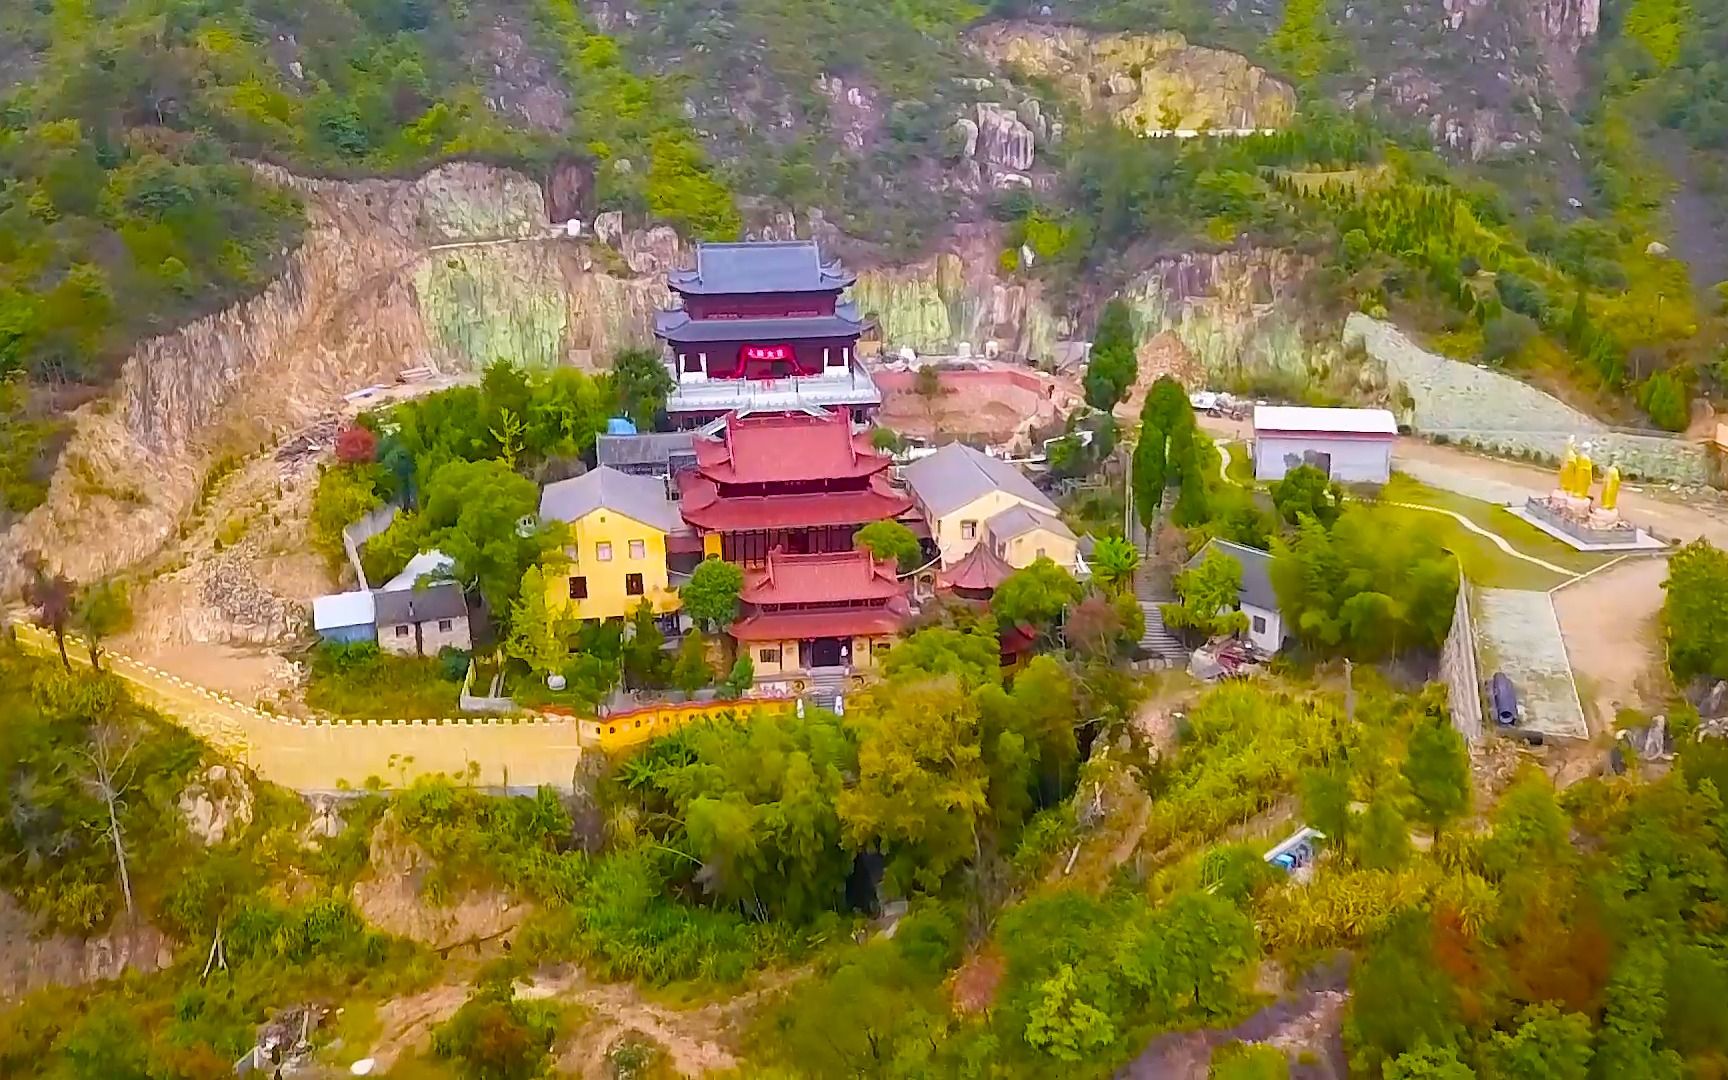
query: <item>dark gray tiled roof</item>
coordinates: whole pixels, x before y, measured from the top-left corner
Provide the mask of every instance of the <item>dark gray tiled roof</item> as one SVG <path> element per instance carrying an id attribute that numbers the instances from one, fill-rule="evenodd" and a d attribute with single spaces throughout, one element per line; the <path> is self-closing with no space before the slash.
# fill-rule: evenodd
<path id="1" fill-rule="evenodd" d="M 705 243 L 697 245 L 695 269 L 671 271 L 667 283 L 677 291 L 695 294 L 749 294 L 779 292 L 812 292 L 838 290 L 853 284 L 855 277 L 844 270 L 837 261 L 823 264 L 817 243 L 807 240 L 773 242 Z"/>
<path id="2" fill-rule="evenodd" d="M 1205 559 L 1212 550 L 1218 550 L 1238 563 L 1242 571 L 1242 580 L 1239 592 L 1239 602 L 1271 611 L 1279 610 L 1277 598 L 1270 579 L 1272 556 L 1269 552 L 1214 538 L 1192 557 L 1186 565 L 1191 568 Z"/>
<path id="3" fill-rule="evenodd" d="M 596 453 L 598 466 L 617 468 L 632 466 L 654 465 L 664 467 L 674 458 L 680 456 L 694 459 L 694 432 L 650 432 L 633 435 L 602 435 L 598 437 Z"/>
<path id="4" fill-rule="evenodd" d="M 1057 517 L 1033 509 L 1023 504 L 1008 508 L 987 519 L 985 527 L 998 542 L 1003 542 L 1036 529 L 1044 529 L 1060 537 L 1075 538 L 1068 526 Z"/>
<path id="5" fill-rule="evenodd" d="M 381 626 L 423 622 L 440 619 L 466 617 L 469 613 L 462 588 L 454 583 L 445 583 L 426 588 L 374 593 L 375 624 Z"/>
<path id="6" fill-rule="evenodd" d="M 850 305 L 838 305 L 834 316 L 744 318 L 736 319 L 693 319 L 682 309 L 655 313 L 655 334 L 673 342 L 747 341 L 777 341 L 795 339 L 842 338 L 859 336 L 867 327 L 867 323 L 855 316 L 856 309 Z"/>

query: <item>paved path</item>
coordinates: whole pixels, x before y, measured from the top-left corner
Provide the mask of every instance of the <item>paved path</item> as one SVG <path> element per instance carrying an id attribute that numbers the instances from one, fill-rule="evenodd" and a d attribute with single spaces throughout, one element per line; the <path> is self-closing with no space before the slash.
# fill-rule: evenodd
<path id="1" fill-rule="evenodd" d="M 448 774 L 471 776 L 480 785 L 506 787 L 552 786 L 568 790 L 584 746 L 576 721 L 540 720 L 519 723 L 482 719 L 444 723 L 318 723 L 273 716 L 121 654 L 103 653 L 105 667 L 128 683 L 139 699 L 267 779 L 298 791 L 317 792 L 363 787 L 371 776 L 392 787 L 425 775 Z M 29 624 L 15 624 L 20 645 L 42 655 L 56 655 L 52 635 Z M 88 655 L 82 644 L 68 637 L 68 652 L 75 665 L 88 667 Z"/>

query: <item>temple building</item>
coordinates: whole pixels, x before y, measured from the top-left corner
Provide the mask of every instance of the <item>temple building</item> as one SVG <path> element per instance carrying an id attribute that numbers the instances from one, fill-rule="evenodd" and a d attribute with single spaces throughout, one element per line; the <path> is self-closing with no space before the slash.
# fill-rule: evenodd
<path id="1" fill-rule="evenodd" d="M 751 567 L 763 564 L 775 550 L 790 555 L 851 551 L 855 530 L 870 522 L 897 517 L 911 509 L 913 499 L 890 485 L 887 472 L 892 460 L 872 447 L 868 431 L 855 430 L 849 409 L 755 415 L 730 414 L 694 440 L 695 468 L 678 473 L 680 514 L 702 539 L 703 552 Z"/>
<path id="2" fill-rule="evenodd" d="M 770 553 L 761 566 L 746 570 L 741 596 L 742 614 L 730 631 L 752 660 L 758 679 L 807 673 L 823 669 L 868 669 L 890 646 L 908 619 L 907 584 L 898 580 L 892 562 L 877 562 L 867 550 L 805 554 Z"/>
<path id="3" fill-rule="evenodd" d="M 734 410 L 767 411 L 845 407 L 866 415 L 881 404 L 882 395 L 858 356 L 857 342 L 868 327 L 852 303 L 839 300 L 841 292 L 856 281 L 835 262 L 824 263 L 814 241 L 697 244 L 695 268 L 670 272 L 667 283 L 682 306 L 655 314 L 655 334 L 665 342 L 674 386 L 665 408 L 675 428 L 696 427 Z"/>

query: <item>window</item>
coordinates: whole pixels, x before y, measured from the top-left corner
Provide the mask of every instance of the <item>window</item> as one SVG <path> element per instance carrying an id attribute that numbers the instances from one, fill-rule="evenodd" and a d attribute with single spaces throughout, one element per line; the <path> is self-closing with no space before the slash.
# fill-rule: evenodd
<path id="1" fill-rule="evenodd" d="M 626 593 L 631 596 L 642 596 L 645 591 L 643 574 L 634 573 L 626 575 Z"/>
<path id="2" fill-rule="evenodd" d="M 398 638 L 403 638 L 409 636 L 410 628 L 406 625 L 397 625 L 394 629 L 394 635 Z"/>
<path id="3" fill-rule="evenodd" d="M 588 594 L 586 576 L 572 576 L 569 580 L 569 598 L 573 600 L 587 599 Z"/>
<path id="4" fill-rule="evenodd" d="M 646 544 L 644 540 L 631 540 L 629 543 L 629 557 L 633 560 L 639 560 L 646 557 Z"/>
<path id="5" fill-rule="evenodd" d="M 612 546 L 610 542 L 598 542 L 596 545 L 596 557 L 598 561 L 611 561 L 612 557 Z"/>
<path id="6" fill-rule="evenodd" d="M 758 652 L 758 662 L 766 664 L 776 664 L 780 663 L 781 652 L 777 646 L 773 648 L 761 648 Z"/>
<path id="7" fill-rule="evenodd" d="M 1256 615 L 1252 617 L 1252 631 L 1257 634 L 1264 634 L 1267 630 L 1267 621 L 1265 617 Z"/>
<path id="8" fill-rule="evenodd" d="M 965 540 L 970 540 L 976 538 L 977 528 L 977 522 L 974 520 L 961 521 L 961 537 Z"/>
<path id="9" fill-rule="evenodd" d="M 453 628 L 453 620 L 449 619 L 439 619 L 437 625 L 438 631 L 446 633 L 451 632 Z"/>
<path id="10" fill-rule="evenodd" d="M 1038 558 L 1042 558 L 1046 557 L 1046 549 L 1042 547 L 1036 548 L 1035 556 Z"/>

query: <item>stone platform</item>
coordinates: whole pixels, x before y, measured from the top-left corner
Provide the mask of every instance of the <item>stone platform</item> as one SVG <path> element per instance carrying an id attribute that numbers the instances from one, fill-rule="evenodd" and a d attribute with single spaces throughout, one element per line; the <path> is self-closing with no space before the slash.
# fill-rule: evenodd
<path id="1" fill-rule="evenodd" d="M 1634 527 L 1623 530 L 1606 530 L 1583 527 L 1566 527 L 1552 520 L 1550 516 L 1536 512 L 1529 506 L 1508 505 L 1507 511 L 1578 551 L 1594 553 L 1637 552 L 1654 552 L 1664 550 L 1670 545 L 1645 530 Z"/>

